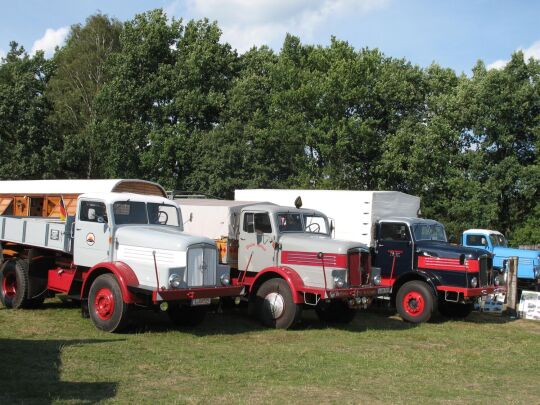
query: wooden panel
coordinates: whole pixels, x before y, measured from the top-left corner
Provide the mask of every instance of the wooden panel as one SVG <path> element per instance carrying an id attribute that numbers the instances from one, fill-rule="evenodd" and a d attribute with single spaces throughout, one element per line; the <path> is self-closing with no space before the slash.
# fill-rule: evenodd
<path id="1" fill-rule="evenodd" d="M 28 216 L 28 198 L 26 197 L 15 197 L 14 211 L 14 215 L 17 216 Z"/>
<path id="2" fill-rule="evenodd" d="M 127 181 L 119 184 L 111 191 L 116 192 L 128 192 L 140 194 L 149 195 L 164 196 L 163 192 L 162 192 L 161 188 L 153 184 Z"/>
<path id="3" fill-rule="evenodd" d="M 9 215 L 13 212 L 9 209 L 11 204 L 12 204 L 13 198 L 0 198 L 0 215 Z"/>
<path id="4" fill-rule="evenodd" d="M 48 217 L 56 218 L 60 218 L 60 197 L 48 197 Z M 68 216 L 73 216 L 76 214 L 77 202 L 77 196 L 72 196 L 70 197 L 64 197 L 64 202 L 66 210 Z"/>

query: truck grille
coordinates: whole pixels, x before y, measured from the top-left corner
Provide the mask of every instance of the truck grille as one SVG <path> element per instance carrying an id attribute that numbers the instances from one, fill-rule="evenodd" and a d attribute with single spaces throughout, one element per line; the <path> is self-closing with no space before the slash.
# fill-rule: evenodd
<path id="1" fill-rule="evenodd" d="M 492 259 L 482 255 L 479 259 L 479 286 L 484 287 L 490 285 L 492 281 L 491 279 L 492 263 Z"/>
<path id="2" fill-rule="evenodd" d="M 216 285 L 217 249 L 213 246 L 204 244 L 189 246 L 187 254 L 187 278 L 186 282 L 188 287 L 211 286 Z"/>
<path id="3" fill-rule="evenodd" d="M 359 286 L 369 284 L 370 276 L 370 263 L 369 259 L 370 257 L 368 253 L 357 251 L 350 251 L 348 254 L 348 282 L 350 286 Z"/>

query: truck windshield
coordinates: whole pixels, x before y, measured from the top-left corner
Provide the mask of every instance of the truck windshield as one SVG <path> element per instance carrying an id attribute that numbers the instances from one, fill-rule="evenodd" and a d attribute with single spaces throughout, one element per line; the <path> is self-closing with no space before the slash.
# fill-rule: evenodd
<path id="1" fill-rule="evenodd" d="M 312 214 L 290 213 L 284 213 L 282 214 L 278 214 L 277 218 L 280 232 L 301 232 L 322 234 L 329 235 L 329 230 L 326 218 L 319 215 Z"/>
<path id="2" fill-rule="evenodd" d="M 178 212 L 175 206 L 166 204 L 152 203 L 148 203 L 137 201 L 118 201 L 113 204 L 113 211 L 115 224 L 151 224 L 175 226 L 179 226 L 179 221 Z"/>
<path id="3" fill-rule="evenodd" d="M 416 241 L 423 240 L 433 240 L 447 242 L 447 240 L 443 226 L 438 224 L 416 224 L 412 226 L 414 237 Z"/>
<path id="4" fill-rule="evenodd" d="M 492 244 L 495 248 L 495 246 L 507 247 L 507 241 L 503 235 L 499 234 L 490 234 L 489 236 Z"/>

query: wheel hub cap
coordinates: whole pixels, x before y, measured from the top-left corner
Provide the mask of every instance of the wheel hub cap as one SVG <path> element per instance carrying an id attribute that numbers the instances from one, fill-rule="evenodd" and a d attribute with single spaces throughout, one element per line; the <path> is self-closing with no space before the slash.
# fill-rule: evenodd
<path id="1" fill-rule="evenodd" d="M 97 291 L 94 301 L 95 310 L 99 318 L 103 320 L 107 320 L 110 319 L 114 311 L 114 305 L 115 307 L 114 298 L 112 291 L 107 288 L 103 288 Z"/>
<path id="2" fill-rule="evenodd" d="M 14 273 L 12 272 L 8 272 L 8 273 L 4 275 L 2 286 L 2 292 L 5 297 L 10 297 L 10 298 L 16 295 L 16 288 L 17 290 L 16 281 L 16 277 Z"/>
<path id="3" fill-rule="evenodd" d="M 285 305 L 283 296 L 276 292 L 272 292 L 265 297 L 265 305 L 270 311 L 272 315 L 273 319 L 277 319 L 283 314 Z"/>
<path id="4" fill-rule="evenodd" d="M 403 302 L 403 306 L 405 310 L 409 315 L 416 316 L 420 315 L 424 311 L 425 302 L 423 296 L 419 293 L 415 291 L 411 291 L 404 296 Z"/>

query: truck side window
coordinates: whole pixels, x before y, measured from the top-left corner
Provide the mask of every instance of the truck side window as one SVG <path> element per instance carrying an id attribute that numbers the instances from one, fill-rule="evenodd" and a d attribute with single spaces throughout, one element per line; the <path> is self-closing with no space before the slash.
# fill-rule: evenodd
<path id="1" fill-rule="evenodd" d="M 402 223 L 388 223 L 382 222 L 380 229 L 380 239 L 388 241 L 410 241 L 410 236 L 409 231 L 407 225 Z"/>
<path id="2" fill-rule="evenodd" d="M 484 236 L 482 235 L 467 235 L 466 238 L 466 244 L 469 246 L 487 246 L 487 242 Z"/>
<path id="3" fill-rule="evenodd" d="M 249 233 L 254 233 L 254 214 L 252 213 L 246 213 L 244 214 L 243 231 Z"/>
<path id="4" fill-rule="evenodd" d="M 267 213 L 256 213 L 254 216 L 255 231 L 261 233 L 272 233 L 272 229 L 269 214 Z"/>
<path id="5" fill-rule="evenodd" d="M 105 204 L 101 202 L 89 201 L 81 201 L 79 217 L 79 220 L 87 222 L 93 222 L 104 223 L 108 222 Z"/>

